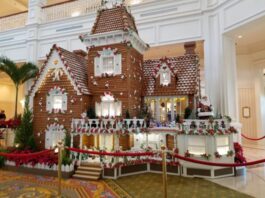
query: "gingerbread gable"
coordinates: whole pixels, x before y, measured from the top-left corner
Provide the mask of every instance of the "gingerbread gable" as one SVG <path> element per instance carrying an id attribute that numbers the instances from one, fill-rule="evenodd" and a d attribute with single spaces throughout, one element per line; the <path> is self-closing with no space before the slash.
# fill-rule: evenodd
<path id="1" fill-rule="evenodd" d="M 170 69 L 171 73 L 176 76 L 176 86 L 173 90 L 171 89 L 162 89 L 163 91 L 157 89 L 156 84 L 156 77 L 161 67 L 165 61 L 165 59 L 160 59 L 146 60 L 143 65 L 144 79 L 144 96 L 155 96 L 166 95 L 164 96 L 173 95 L 193 95 L 198 92 L 199 78 L 199 73 L 198 56 L 194 54 L 188 54 L 184 56 L 174 57 L 166 59 L 167 64 Z"/>
<path id="2" fill-rule="evenodd" d="M 65 73 L 73 86 L 78 95 L 86 95 L 90 94 L 87 84 L 88 79 L 87 74 L 87 62 L 84 58 L 66 50 L 55 45 L 53 45 L 53 46 L 50 51 L 50 52 L 47 56 L 47 58 L 42 67 L 30 91 L 30 96 L 33 98 L 50 70 L 53 70 L 52 75 L 54 75 L 53 80 L 59 82 L 60 78 L 60 76 L 64 73 Z"/>
<path id="3" fill-rule="evenodd" d="M 108 32 L 121 30 L 126 31 L 131 30 L 137 33 L 138 33 L 138 31 L 135 24 L 133 16 L 128 12 L 126 7 L 122 5 L 111 9 L 105 9 L 98 11 L 98 14 L 96 20 L 92 29 L 91 34 L 96 34 Z"/>

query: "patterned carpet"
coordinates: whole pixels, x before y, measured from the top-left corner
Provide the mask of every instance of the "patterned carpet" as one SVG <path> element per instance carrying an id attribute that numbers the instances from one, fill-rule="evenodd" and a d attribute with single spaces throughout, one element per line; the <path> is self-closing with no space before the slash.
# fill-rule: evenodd
<path id="1" fill-rule="evenodd" d="M 222 198 L 250 198 L 251 196 L 226 188 L 206 180 L 197 178 L 188 178 L 168 175 L 168 198 Z M 163 198 L 162 176 L 158 174 L 147 173 L 147 174 L 136 175 L 132 176 L 124 177 L 117 180 L 106 180 L 106 182 L 113 190 L 118 189 L 116 190 L 122 189 L 128 193 L 126 195 L 124 192 L 123 197 L 120 191 L 116 191 L 118 192 L 122 198 L 131 198 L 129 197 L 138 198 Z"/>
<path id="2" fill-rule="evenodd" d="M 29 175 L 11 172 L 3 171 L 0 170 L 0 198 L 50 198 L 57 197 L 57 179 L 53 177 L 48 177 Z M 102 181 L 95 182 L 91 181 L 83 181 L 71 179 L 62 181 L 62 193 L 63 197 L 68 198 L 115 198 L 119 197 L 115 192 Z"/>
<path id="3" fill-rule="evenodd" d="M 117 180 L 104 180 L 95 182 L 91 181 L 83 181 L 72 179 L 64 180 L 62 183 L 62 191 L 63 197 L 70 198 L 139 198 L 159 198 L 163 197 L 162 190 L 162 176 L 159 174 L 154 174 L 149 173 L 145 174 L 124 177 Z M 29 175 L 11 172 L 3 171 L 0 170 L 0 198 L 48 198 L 57 197 L 57 179 L 53 177 L 48 177 Z M 193 178 L 194 179 L 174 176 L 168 176 L 168 198 L 178 198 L 176 197 L 187 198 L 250 198 L 250 196 L 241 193 L 221 186 L 203 179 Z"/>

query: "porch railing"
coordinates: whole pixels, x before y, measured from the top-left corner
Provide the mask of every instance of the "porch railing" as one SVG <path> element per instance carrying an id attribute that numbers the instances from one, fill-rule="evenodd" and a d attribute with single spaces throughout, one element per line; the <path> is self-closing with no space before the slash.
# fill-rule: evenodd
<path id="1" fill-rule="evenodd" d="M 26 24 L 28 13 L 26 12 L 23 12 L 19 13 L 7 16 L 1 17 L 0 18 L 0 32 L 5 31 L 22 27 L 24 27 Z"/>
<path id="2" fill-rule="evenodd" d="M 93 128 L 96 129 L 96 128 L 108 130 L 120 130 L 124 129 L 129 130 L 135 130 L 146 127 L 146 122 L 145 124 L 144 119 L 122 119 L 118 120 L 114 119 L 73 119 L 72 122 L 71 129 L 72 127 L 72 132 L 86 132 Z"/>

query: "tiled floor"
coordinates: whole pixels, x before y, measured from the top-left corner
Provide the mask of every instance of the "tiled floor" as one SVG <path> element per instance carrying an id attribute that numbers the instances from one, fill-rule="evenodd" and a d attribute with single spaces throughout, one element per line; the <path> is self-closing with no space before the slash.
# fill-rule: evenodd
<path id="1" fill-rule="evenodd" d="M 242 175 L 234 177 L 223 178 L 219 179 L 210 180 L 216 183 L 230 188 L 238 191 L 244 193 L 248 194 L 257 198 L 264 198 L 265 196 L 265 164 L 259 164 L 261 165 L 251 166 L 245 169 Z M 247 159 L 247 161 L 251 161 L 265 158 L 265 146 L 245 145 L 244 148 L 244 153 Z"/>

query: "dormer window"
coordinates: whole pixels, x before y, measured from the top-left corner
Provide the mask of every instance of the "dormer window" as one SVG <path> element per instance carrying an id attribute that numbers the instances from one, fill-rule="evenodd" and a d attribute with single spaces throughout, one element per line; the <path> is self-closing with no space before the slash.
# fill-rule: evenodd
<path id="1" fill-rule="evenodd" d="M 163 86 L 168 86 L 170 84 L 171 80 L 171 77 L 169 69 L 168 71 L 162 71 L 160 74 L 160 84 Z"/>
<path id="2" fill-rule="evenodd" d="M 172 73 L 170 69 L 169 70 L 169 66 L 165 63 L 163 63 L 158 72 L 156 77 L 160 76 L 160 85 L 164 86 L 168 86 L 171 82 L 171 77 Z"/>
<path id="3" fill-rule="evenodd" d="M 122 73 L 122 59 L 121 54 L 117 53 L 117 51 L 118 50 L 109 48 L 107 49 L 104 48 L 103 51 L 100 51 L 98 52 L 99 56 L 94 58 L 94 75 L 97 76 L 101 76 L 105 74 L 112 75 L 118 75 Z"/>

